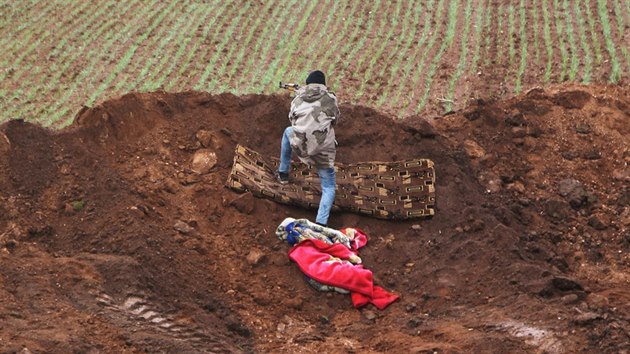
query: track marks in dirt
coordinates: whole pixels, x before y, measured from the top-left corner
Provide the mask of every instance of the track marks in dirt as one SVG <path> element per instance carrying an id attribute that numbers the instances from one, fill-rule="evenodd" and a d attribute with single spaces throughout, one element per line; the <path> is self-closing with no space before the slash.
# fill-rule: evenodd
<path id="1" fill-rule="evenodd" d="M 149 301 L 142 295 L 134 295 L 126 297 L 123 301 L 118 302 L 114 299 L 105 293 L 101 293 L 96 298 L 96 302 L 106 310 L 112 312 L 121 314 L 127 319 L 131 321 L 135 327 L 139 327 L 150 330 L 154 330 L 190 344 L 195 348 L 204 352 L 223 353 L 232 353 L 233 349 L 223 344 L 223 342 L 209 334 L 201 327 L 189 321 L 183 321 L 177 318 L 177 314 L 164 314 L 159 308 L 159 306 Z"/>
<path id="2" fill-rule="evenodd" d="M 532 346 L 545 353 L 555 354 L 564 353 L 564 349 L 562 343 L 555 335 L 552 331 L 546 330 L 528 325 L 520 322 L 510 320 L 493 325 L 488 326 L 487 328 L 495 328 L 500 331 L 506 331 L 511 335 L 525 342 L 525 344 Z"/>

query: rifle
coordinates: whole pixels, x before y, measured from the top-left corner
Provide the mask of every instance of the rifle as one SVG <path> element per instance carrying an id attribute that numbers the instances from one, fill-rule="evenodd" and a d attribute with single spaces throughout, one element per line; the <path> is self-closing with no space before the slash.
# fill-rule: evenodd
<path id="1" fill-rule="evenodd" d="M 279 88 L 285 89 L 290 91 L 293 92 L 297 91 L 300 87 L 300 85 L 296 83 L 283 83 L 281 80 L 279 83 Z"/>

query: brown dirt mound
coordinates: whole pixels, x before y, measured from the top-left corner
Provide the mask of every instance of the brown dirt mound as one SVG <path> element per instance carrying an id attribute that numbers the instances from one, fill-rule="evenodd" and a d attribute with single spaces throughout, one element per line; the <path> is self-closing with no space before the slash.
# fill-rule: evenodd
<path id="1" fill-rule="evenodd" d="M 347 295 L 318 293 L 304 282 L 300 271 L 287 259 L 288 246 L 276 238 L 273 231 L 286 216 L 313 218 L 314 211 L 292 208 L 224 188 L 237 142 L 266 154 L 277 154 L 290 102 L 285 96 L 212 96 L 201 92 L 130 94 L 92 108 L 82 108 L 71 127 L 58 133 L 16 120 L 0 125 L 0 253 L 0 346 L 4 352 L 132 352 L 434 352 L 618 352 L 630 349 L 629 202 L 630 120 L 630 90 L 618 87 L 568 86 L 534 90 L 503 102 L 478 102 L 466 111 L 426 120 L 416 116 L 400 122 L 368 108 L 343 105 L 338 130 L 340 162 L 429 158 L 436 163 L 437 214 L 430 220 L 391 222 L 347 213 L 333 214 L 331 225 L 362 228 L 371 239 L 361 253 L 365 266 L 374 271 L 378 283 L 401 295 L 401 300 L 381 313 L 373 308 L 354 310 Z M 190 167 L 194 153 L 205 148 L 216 153 L 217 165 L 200 175 Z"/>

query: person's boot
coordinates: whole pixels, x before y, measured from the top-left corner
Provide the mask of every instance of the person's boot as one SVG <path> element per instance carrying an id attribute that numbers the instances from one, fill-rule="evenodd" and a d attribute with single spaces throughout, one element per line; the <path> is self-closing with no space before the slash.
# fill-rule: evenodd
<path id="1" fill-rule="evenodd" d="M 275 175 L 276 179 L 279 183 L 284 185 L 289 183 L 289 177 L 288 173 L 277 171 L 276 171 Z"/>

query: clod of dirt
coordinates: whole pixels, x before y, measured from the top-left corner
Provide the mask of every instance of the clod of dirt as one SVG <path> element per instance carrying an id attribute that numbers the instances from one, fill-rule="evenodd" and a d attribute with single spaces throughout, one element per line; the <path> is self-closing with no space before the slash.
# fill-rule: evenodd
<path id="1" fill-rule="evenodd" d="M 181 221 L 177 221 L 173 227 L 176 230 L 181 233 L 185 235 L 189 234 L 195 229 L 185 222 L 180 220 Z"/>
<path id="2" fill-rule="evenodd" d="M 191 170 L 196 173 L 200 174 L 204 174 L 208 173 L 216 166 L 217 162 L 217 156 L 215 152 L 205 149 L 200 149 L 194 153 L 191 164 Z"/>
<path id="3" fill-rule="evenodd" d="M 229 205 L 233 207 L 240 212 L 247 215 L 251 214 L 255 211 L 256 207 L 256 202 L 255 198 L 252 193 L 246 191 L 246 193 L 239 195 L 229 202 Z"/>
<path id="4" fill-rule="evenodd" d="M 578 90 L 572 91 L 564 91 L 556 94 L 553 98 L 554 103 L 568 109 L 581 109 L 589 102 L 592 97 L 590 93 L 584 91 Z"/>
<path id="5" fill-rule="evenodd" d="M 478 143 L 473 140 L 466 140 L 463 144 L 463 148 L 467 155 L 472 158 L 480 158 L 484 156 L 485 155 L 485 151 L 484 150 Z"/>
<path id="6" fill-rule="evenodd" d="M 259 265 L 266 257 L 266 255 L 261 251 L 257 249 L 255 249 L 250 251 L 246 257 L 247 262 L 251 265 L 254 266 Z"/>

